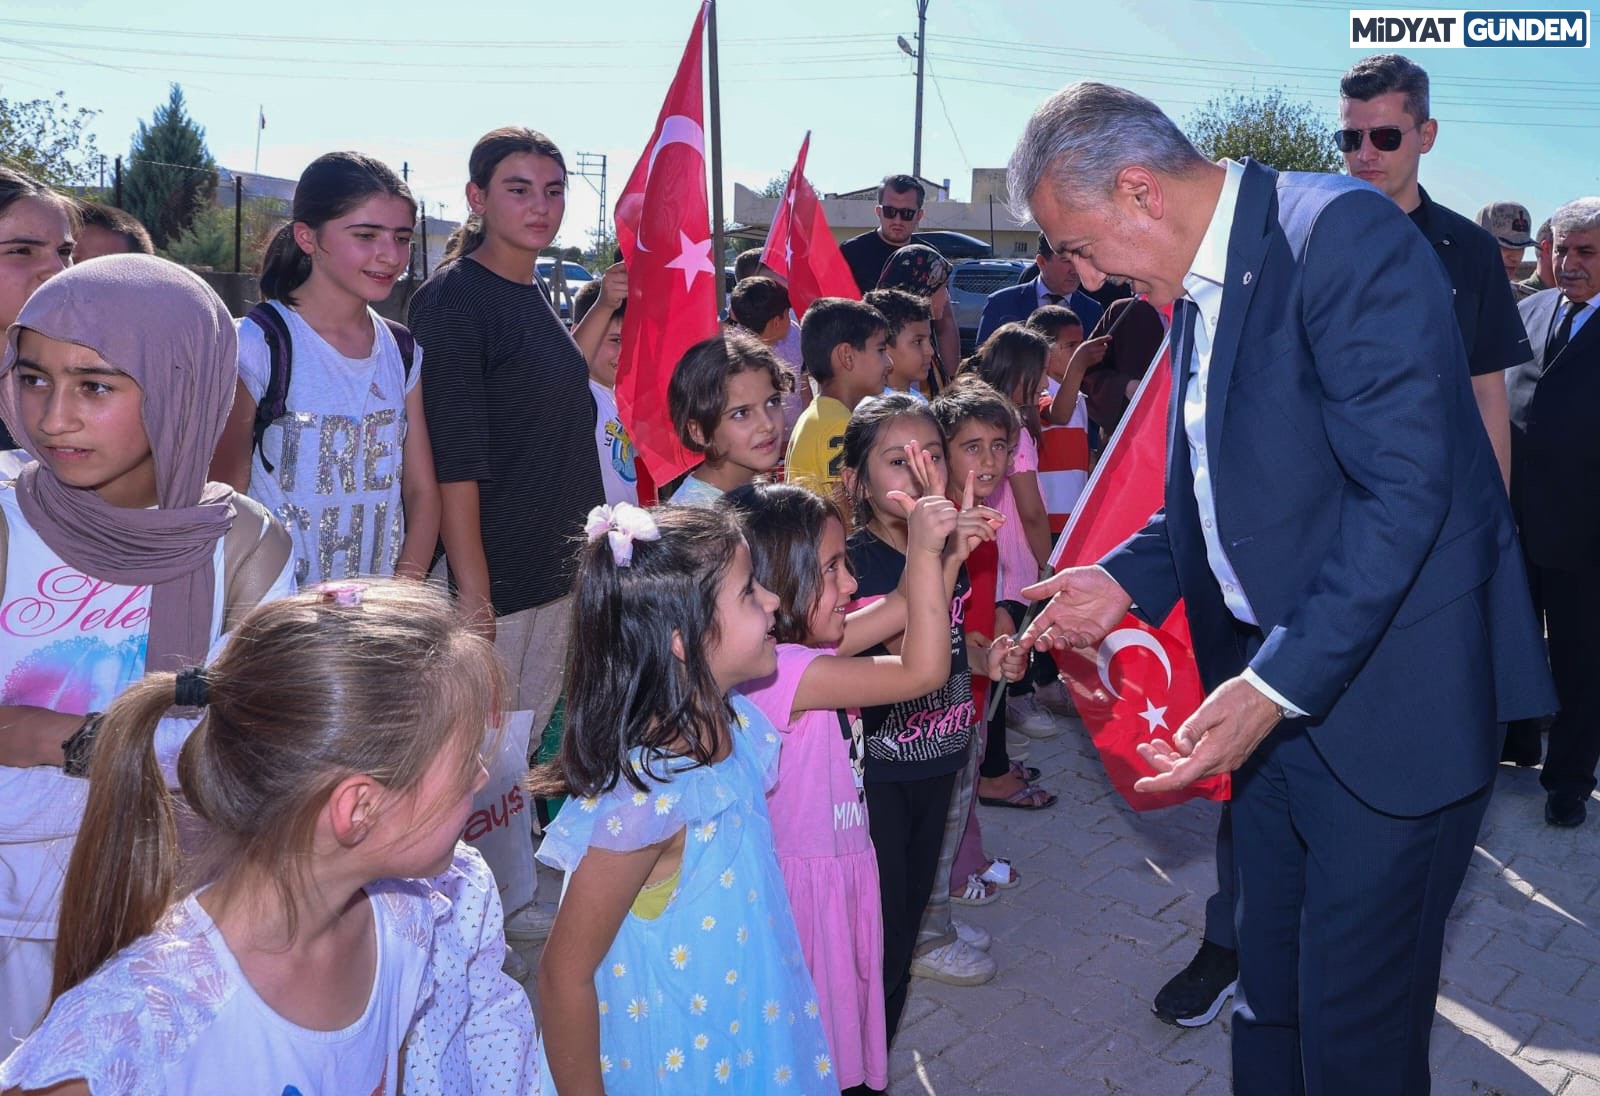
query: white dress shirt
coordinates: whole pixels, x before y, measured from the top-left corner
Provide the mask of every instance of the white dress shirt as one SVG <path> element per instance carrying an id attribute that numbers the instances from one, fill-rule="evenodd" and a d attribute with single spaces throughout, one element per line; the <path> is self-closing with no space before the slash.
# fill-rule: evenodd
<path id="1" fill-rule="evenodd" d="M 1184 431 L 1188 442 L 1195 493 L 1209 567 L 1221 589 L 1227 609 L 1239 620 L 1252 626 L 1259 623 L 1227 555 L 1217 528 L 1216 507 L 1205 437 L 1206 403 L 1212 349 L 1223 299 L 1231 229 L 1244 168 L 1241 164 L 1227 159 L 1225 180 L 1214 213 L 1183 283 L 1186 297 L 1194 303 L 1197 317 L 1193 325 L 1192 350 L 1185 371 L 1187 378 L 1183 406 Z M 1302 711 L 1259 678 L 1253 669 L 1245 668 L 1243 677 L 1281 707 L 1302 715 Z"/>

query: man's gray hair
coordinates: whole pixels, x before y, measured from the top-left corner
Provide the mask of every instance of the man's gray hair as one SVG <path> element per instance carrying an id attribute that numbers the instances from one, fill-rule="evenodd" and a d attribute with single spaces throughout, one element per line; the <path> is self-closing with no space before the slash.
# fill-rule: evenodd
<path id="1" fill-rule="evenodd" d="M 1181 175 L 1207 162 L 1183 133 L 1153 102 L 1125 89 L 1094 82 L 1079 82 L 1055 94 L 1034 112 L 1010 160 L 1008 177 L 1009 209 L 1019 222 L 1027 220 L 1032 197 L 1041 185 L 1050 184 L 1058 195 L 1074 203 L 1100 203 L 1112 193 L 1118 172 L 1133 164 L 1170 176 Z"/>
<path id="2" fill-rule="evenodd" d="M 1564 236 L 1571 233 L 1589 231 L 1600 227 L 1600 197 L 1589 196 L 1576 199 L 1561 206 L 1552 215 L 1550 221 L 1553 233 L 1557 236 Z"/>

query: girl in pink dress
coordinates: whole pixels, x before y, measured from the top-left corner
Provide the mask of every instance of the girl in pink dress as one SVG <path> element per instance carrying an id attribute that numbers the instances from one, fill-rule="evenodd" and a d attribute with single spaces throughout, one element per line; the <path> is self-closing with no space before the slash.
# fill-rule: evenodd
<path id="1" fill-rule="evenodd" d="M 734 490 L 723 502 L 741 517 L 756 580 L 780 597 L 774 633 L 779 642 L 776 674 L 741 688 L 784 735 L 778 780 L 768 799 L 779 859 L 807 963 L 817 988 L 841 1087 L 887 1088 L 888 1059 L 882 978 L 883 937 L 876 856 L 869 836 L 862 782 L 862 726 L 855 708 L 910 700 L 940 687 L 950 672 L 948 611 L 952 584 L 961 561 L 979 539 L 991 539 L 999 516 L 979 506 L 962 512 L 933 490 L 919 500 L 897 493 L 909 524 L 908 561 L 901 590 L 846 618 L 857 585 L 847 566 L 844 525 L 827 503 L 802 487 L 758 483 Z M 899 655 L 850 657 L 904 630 Z M 908 455 L 930 480 L 943 472 L 925 452 Z"/>

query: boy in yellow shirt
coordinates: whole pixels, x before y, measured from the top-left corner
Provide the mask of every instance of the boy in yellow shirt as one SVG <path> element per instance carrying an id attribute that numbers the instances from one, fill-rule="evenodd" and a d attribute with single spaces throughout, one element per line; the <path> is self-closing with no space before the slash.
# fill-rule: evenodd
<path id="1" fill-rule="evenodd" d="M 801 325 L 801 347 L 805 373 L 817 381 L 819 392 L 794 425 L 785 460 L 788 480 L 830 498 L 839 482 L 843 436 L 852 411 L 863 399 L 883 392 L 891 363 L 887 348 L 888 326 L 882 314 L 864 302 L 842 298 L 818 298 L 807 310 Z"/>

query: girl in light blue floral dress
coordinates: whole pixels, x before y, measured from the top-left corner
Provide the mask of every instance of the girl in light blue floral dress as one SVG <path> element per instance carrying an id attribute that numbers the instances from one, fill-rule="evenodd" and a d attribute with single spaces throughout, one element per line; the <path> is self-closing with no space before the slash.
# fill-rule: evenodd
<path id="1" fill-rule="evenodd" d="M 539 970 L 546 1088 L 566 1096 L 607 1093 L 838 1093 L 839 1085 L 777 862 L 764 796 L 777 774 L 779 735 L 752 704 L 727 692 L 775 670 L 774 614 L 778 600 L 753 580 L 749 553 L 734 521 L 720 510 L 666 506 L 648 513 L 625 503 L 591 512 L 577 586 L 565 740 L 554 770 L 534 777 L 541 793 L 558 784 L 572 795 L 545 836 L 540 858 L 567 873 L 564 894 Z"/>

